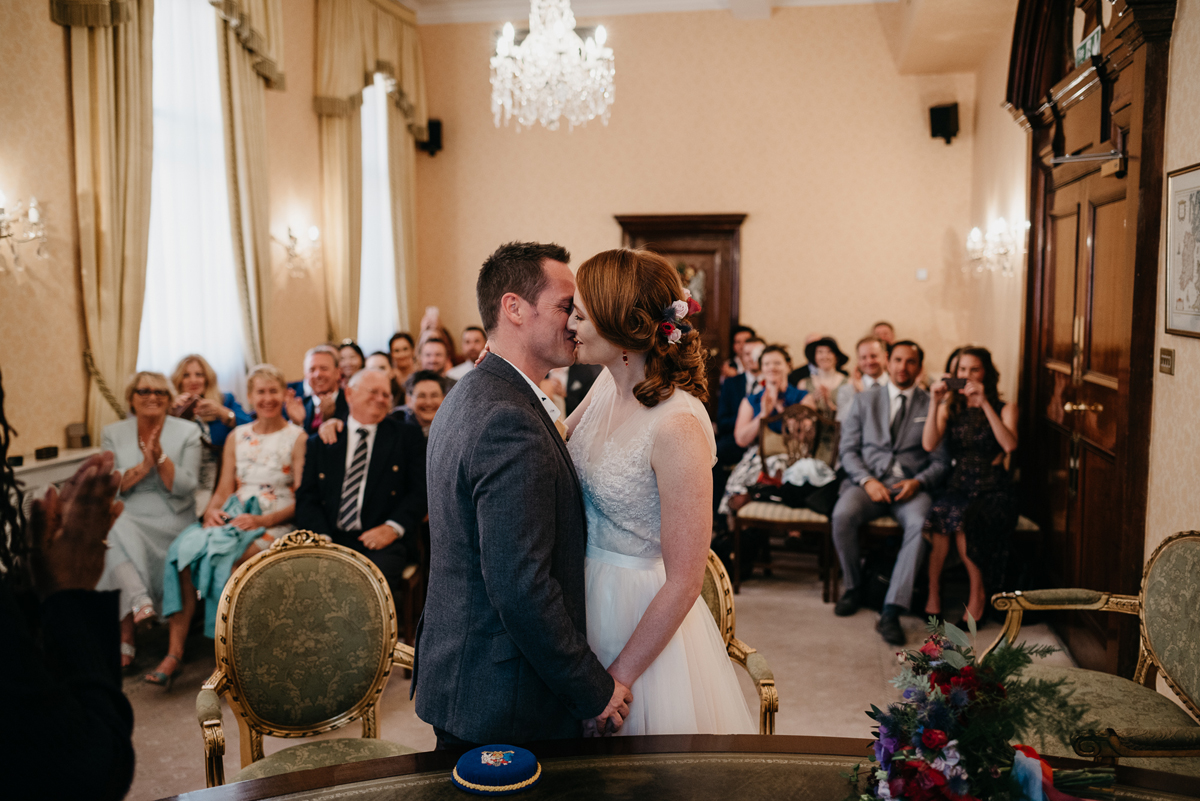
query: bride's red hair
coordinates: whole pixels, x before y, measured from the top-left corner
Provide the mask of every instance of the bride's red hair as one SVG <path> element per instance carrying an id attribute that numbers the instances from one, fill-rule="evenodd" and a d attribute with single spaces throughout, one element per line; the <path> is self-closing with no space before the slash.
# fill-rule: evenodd
<path id="1" fill-rule="evenodd" d="M 684 299 L 684 290 L 678 271 L 664 257 L 646 250 L 617 249 L 599 253 L 584 262 L 578 269 L 576 280 L 581 299 L 596 329 L 605 340 L 625 350 L 646 353 L 646 379 L 635 386 L 634 395 L 645 406 L 652 407 L 671 396 L 676 387 L 704 401 L 708 399 L 706 352 L 695 327 L 677 343 L 671 345 L 659 327 L 663 320 L 663 311 L 675 301 Z"/>

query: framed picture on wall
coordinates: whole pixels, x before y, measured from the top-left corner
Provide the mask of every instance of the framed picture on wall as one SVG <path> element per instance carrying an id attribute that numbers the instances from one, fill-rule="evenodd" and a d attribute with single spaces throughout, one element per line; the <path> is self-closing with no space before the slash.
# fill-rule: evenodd
<path id="1" fill-rule="evenodd" d="M 1169 173 L 1167 195 L 1166 300 L 1166 333 L 1200 338 L 1200 163 Z"/>

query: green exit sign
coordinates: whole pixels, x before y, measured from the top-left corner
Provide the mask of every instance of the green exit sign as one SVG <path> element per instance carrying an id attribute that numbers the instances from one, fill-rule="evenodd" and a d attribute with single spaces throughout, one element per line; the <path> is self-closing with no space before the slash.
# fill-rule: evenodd
<path id="1" fill-rule="evenodd" d="M 1101 28 L 1098 26 L 1087 36 L 1080 42 L 1075 51 L 1075 63 L 1076 67 L 1087 61 L 1093 56 L 1100 54 L 1101 46 Z"/>

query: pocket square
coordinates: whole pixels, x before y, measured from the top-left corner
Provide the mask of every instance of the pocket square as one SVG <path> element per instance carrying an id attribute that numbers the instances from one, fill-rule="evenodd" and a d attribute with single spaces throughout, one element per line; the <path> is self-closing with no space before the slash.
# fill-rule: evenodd
<path id="1" fill-rule="evenodd" d="M 924 416 L 920 416 L 922 417 L 915 417 L 913 418 L 913 422 L 920 423 L 924 423 L 928 417 Z"/>

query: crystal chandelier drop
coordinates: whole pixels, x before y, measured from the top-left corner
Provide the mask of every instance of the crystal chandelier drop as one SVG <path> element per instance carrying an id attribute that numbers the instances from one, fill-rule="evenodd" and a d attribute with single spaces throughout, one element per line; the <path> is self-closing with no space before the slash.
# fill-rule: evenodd
<path id="1" fill-rule="evenodd" d="M 585 42 L 575 33 L 575 20 L 569 0 L 531 0 L 528 36 L 519 44 L 515 44 L 515 31 L 511 23 L 506 23 L 491 62 L 492 109 L 497 127 L 515 117 L 518 131 L 539 122 L 548 129 L 557 131 L 561 117 L 566 117 L 571 129 L 598 117 L 607 125 L 614 94 L 614 62 L 612 49 L 605 47 L 606 33 L 602 25 Z"/>

